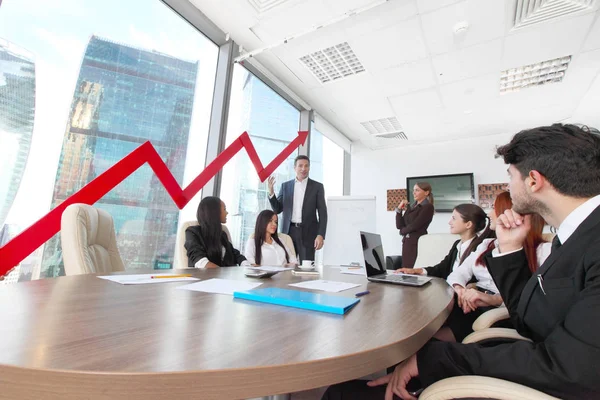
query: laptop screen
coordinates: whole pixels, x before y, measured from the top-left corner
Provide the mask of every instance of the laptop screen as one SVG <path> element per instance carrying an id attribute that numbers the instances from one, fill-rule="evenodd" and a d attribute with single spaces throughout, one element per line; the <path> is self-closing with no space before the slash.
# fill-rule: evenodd
<path id="1" fill-rule="evenodd" d="M 380 235 L 361 231 L 360 234 L 363 252 L 364 264 L 366 268 L 367 276 L 369 277 L 382 274 L 386 274 L 385 259 Z"/>

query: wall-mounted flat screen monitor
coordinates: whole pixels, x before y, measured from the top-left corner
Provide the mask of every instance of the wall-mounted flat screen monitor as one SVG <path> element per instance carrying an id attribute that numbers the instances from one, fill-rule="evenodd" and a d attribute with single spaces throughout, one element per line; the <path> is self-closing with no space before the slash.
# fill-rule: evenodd
<path id="1" fill-rule="evenodd" d="M 408 198 L 411 205 L 414 201 L 413 192 L 414 185 L 418 182 L 427 182 L 431 185 L 434 198 L 434 206 L 436 211 L 441 212 L 451 212 L 458 204 L 475 202 L 474 179 L 472 172 L 463 174 L 441 175 L 432 176 L 410 177 L 406 178 Z"/>

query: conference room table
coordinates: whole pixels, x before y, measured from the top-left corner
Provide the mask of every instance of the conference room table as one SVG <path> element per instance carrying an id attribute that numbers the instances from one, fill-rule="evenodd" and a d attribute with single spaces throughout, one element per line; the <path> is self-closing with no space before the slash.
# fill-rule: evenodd
<path id="1" fill-rule="evenodd" d="M 231 296 L 175 289 L 190 282 L 170 282 L 141 285 L 123 285 L 88 275 L 62 277 L 0 286 L 0 399 L 82 399 L 242 399 L 307 390 L 357 378 L 380 371 L 409 357 L 431 338 L 446 319 L 452 303 L 453 290 L 442 280 L 436 279 L 421 288 L 368 282 L 364 276 L 341 274 L 339 268 L 326 266 L 320 268 L 321 276 L 296 276 L 287 270 L 267 279 L 246 278 L 243 268 L 235 267 L 206 270 L 175 270 L 174 273 L 190 273 L 201 280 L 219 278 L 260 282 L 263 287 L 276 287 L 301 290 L 287 284 L 316 279 L 358 283 L 359 287 L 328 295 L 354 298 L 355 293 L 370 290 L 345 316 L 236 299 Z"/>

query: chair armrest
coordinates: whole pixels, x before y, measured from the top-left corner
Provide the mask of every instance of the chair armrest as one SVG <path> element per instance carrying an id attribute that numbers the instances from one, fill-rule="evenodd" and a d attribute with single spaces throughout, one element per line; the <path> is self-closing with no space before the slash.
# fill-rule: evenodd
<path id="1" fill-rule="evenodd" d="M 437 382 L 426 388 L 419 397 L 419 400 L 445 400 L 465 398 L 491 398 L 501 400 L 560 400 L 544 393 L 519 384 L 495 378 L 476 376 L 459 376 L 445 379 Z"/>
<path id="2" fill-rule="evenodd" d="M 473 331 L 478 331 L 484 329 L 491 328 L 497 321 L 505 320 L 510 318 L 507 308 L 502 306 L 488 311 L 479 316 L 475 321 L 472 326 Z"/>
<path id="3" fill-rule="evenodd" d="M 533 340 L 520 335 L 515 329 L 503 328 L 489 328 L 477 331 L 476 331 L 465 337 L 462 342 L 463 344 L 474 343 L 485 341 L 495 340 L 506 340 L 510 341 L 523 340 L 531 342 Z"/>
<path id="4" fill-rule="evenodd" d="M 396 270 L 402 267 L 402 256 L 398 255 L 393 255 L 395 256 L 386 256 L 386 269 L 391 270 Z"/>

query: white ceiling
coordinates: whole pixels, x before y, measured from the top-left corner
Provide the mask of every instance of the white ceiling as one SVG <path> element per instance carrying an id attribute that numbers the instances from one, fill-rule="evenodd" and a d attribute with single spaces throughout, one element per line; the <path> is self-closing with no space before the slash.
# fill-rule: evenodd
<path id="1" fill-rule="evenodd" d="M 390 0 L 364 12 L 289 41 L 255 56 L 258 61 L 297 95 L 353 141 L 361 141 L 370 148 L 376 148 L 513 132 L 526 128 L 561 121 L 577 122 L 600 127 L 600 14 L 598 1 L 593 9 L 565 16 L 535 25 L 513 30 L 516 0 Z M 279 0 L 275 6 L 260 14 L 253 4 L 270 3 L 263 0 L 192 0 L 190 1 L 247 51 L 273 45 L 282 39 L 305 31 L 318 24 L 325 24 L 349 11 L 375 4 L 376 0 Z M 499 71 L 567 55 L 574 56 L 562 82 L 499 95 Z M 322 85 L 298 59 L 302 56 L 347 41 L 367 72 Z M 368 134 L 361 122 L 395 116 L 402 125 L 408 141 L 377 139 Z M 461 35 L 454 35 L 455 24 L 464 21 L 468 22 L 468 30 Z"/>

